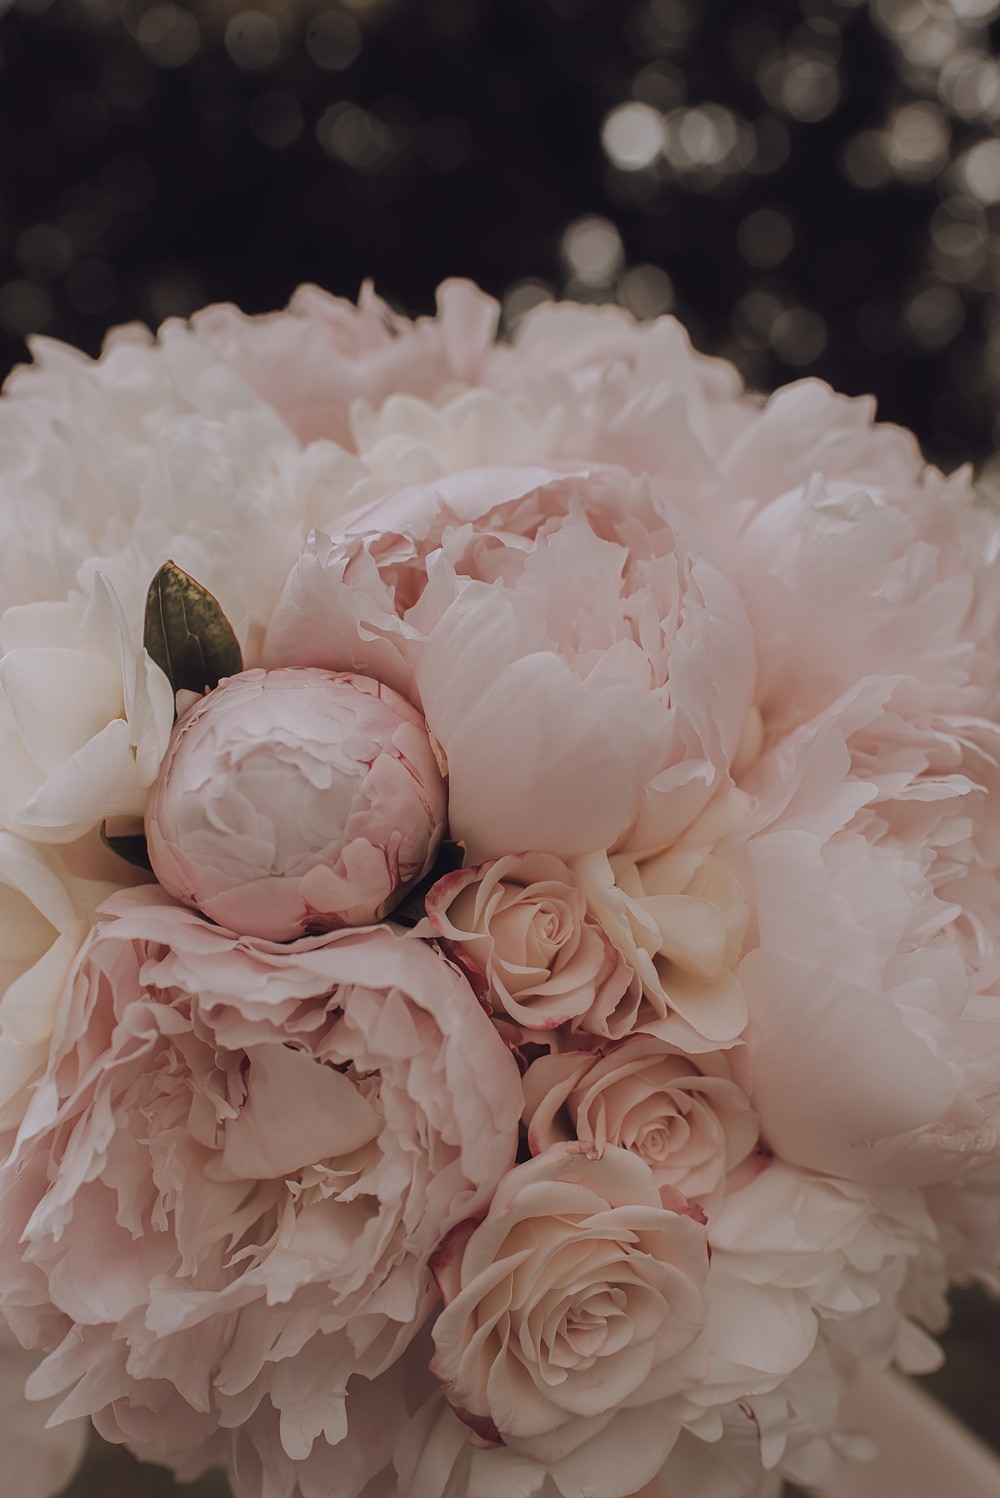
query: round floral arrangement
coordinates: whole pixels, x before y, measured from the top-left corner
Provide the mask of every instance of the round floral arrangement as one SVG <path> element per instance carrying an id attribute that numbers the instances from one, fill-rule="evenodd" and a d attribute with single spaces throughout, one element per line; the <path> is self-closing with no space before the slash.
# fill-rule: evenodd
<path id="1" fill-rule="evenodd" d="M 772 1498 L 786 1481 L 835 1487 L 872 1444 L 841 1403 L 862 1370 L 933 1368 L 949 1283 L 992 1277 L 1000 1257 L 1000 612 L 996 517 L 977 501 L 968 472 L 942 477 L 904 431 L 874 424 L 872 406 L 804 380 L 764 402 L 745 394 L 731 366 L 695 355 L 678 324 L 567 304 L 537 309 L 503 342 L 493 301 L 465 282 L 446 283 L 435 319 L 401 320 L 366 289 L 357 307 L 305 289 L 285 313 L 253 320 L 222 306 L 152 336 L 121 329 L 96 362 L 43 341 L 0 400 L 0 1276 L 6 1404 L 14 1419 L 24 1498 L 52 1494 L 78 1460 L 82 1423 L 186 1478 L 219 1466 L 242 1498 Z"/>

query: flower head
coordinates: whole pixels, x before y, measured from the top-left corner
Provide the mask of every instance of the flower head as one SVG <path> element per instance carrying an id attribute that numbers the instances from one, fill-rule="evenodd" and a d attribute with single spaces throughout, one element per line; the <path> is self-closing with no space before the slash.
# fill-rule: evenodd
<path id="1" fill-rule="evenodd" d="M 278 940 L 380 920 L 431 865 L 446 819 L 446 789 L 442 773 L 420 714 L 394 692 L 367 678 L 312 670 L 252 670 L 227 680 L 188 712 L 177 727 L 150 799 L 147 822 L 150 859 L 163 887 L 233 931 Z"/>
<path id="2" fill-rule="evenodd" d="M 288 946 L 234 937 L 151 889 L 116 895 L 82 953 L 56 1033 L 52 1061 L 2 1180 L 4 1297 L 19 1309 L 18 1334 L 50 1351 L 35 1380 L 39 1393 L 66 1392 L 86 1367 L 102 1371 L 79 1386 L 70 1404 L 112 1434 L 179 1464 L 218 1459 L 225 1430 L 267 1446 L 289 1484 L 300 1477 L 305 1498 L 329 1498 L 329 1462 L 308 1478 L 310 1453 L 345 1441 L 344 1470 L 351 1464 L 352 1381 L 386 1374 L 413 1340 L 435 1299 L 429 1259 L 454 1224 L 483 1211 L 513 1158 L 521 1100 L 517 1068 L 461 975 L 428 946 L 387 927 L 308 938 Z M 66 1317 L 81 1330 L 63 1340 Z"/>

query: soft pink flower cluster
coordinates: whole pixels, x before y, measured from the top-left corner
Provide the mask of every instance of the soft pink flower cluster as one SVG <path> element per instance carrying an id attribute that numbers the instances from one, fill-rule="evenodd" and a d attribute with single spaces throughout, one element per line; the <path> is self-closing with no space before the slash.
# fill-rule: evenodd
<path id="1" fill-rule="evenodd" d="M 121 335 L 94 366 L 50 347 L 0 402 L 0 584 L 0 1117 L 0 1309 L 25 1352 L 9 1359 L 32 1399 L 55 1401 L 53 1446 L 24 1422 L 25 1492 L 45 1498 L 75 1453 L 80 1421 L 185 1477 L 220 1466 L 240 1498 L 773 1498 L 784 1481 L 835 1486 L 869 1443 L 839 1412 L 858 1368 L 931 1368 L 951 1280 L 994 1276 L 1000 1257 L 1000 598 L 996 517 L 974 501 L 969 476 L 926 469 L 913 439 L 813 381 L 750 400 L 727 365 L 697 357 L 674 321 L 641 326 L 612 309 L 542 307 L 497 342 L 495 305 L 466 283 L 446 285 L 437 318 L 406 323 L 366 292 L 357 308 L 305 290 L 287 313 L 253 321 L 220 307 L 147 343 Z M 141 587 L 172 556 L 218 596 L 239 637 L 247 668 L 170 717 L 171 686 L 143 649 Z M 113 859 L 97 835 L 104 818 L 143 812 L 155 883 Z"/>

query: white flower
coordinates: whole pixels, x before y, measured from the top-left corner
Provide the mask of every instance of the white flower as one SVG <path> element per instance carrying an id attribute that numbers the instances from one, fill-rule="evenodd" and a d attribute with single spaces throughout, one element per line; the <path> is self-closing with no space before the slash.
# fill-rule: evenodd
<path id="1" fill-rule="evenodd" d="M 70 876 L 55 851 L 37 847 L 7 833 L 0 833 L 0 1132 L 17 1126 L 30 1100 L 32 1086 L 47 1065 L 51 1037 L 66 979 L 100 902 L 112 892 L 113 886 Z"/>
<path id="2" fill-rule="evenodd" d="M 0 821 L 7 829 L 39 842 L 69 843 L 109 817 L 142 816 L 146 796 L 167 746 L 175 706 L 170 683 L 144 649 L 136 647 L 118 597 L 106 578 L 98 574 L 87 606 L 72 601 L 8 608 L 0 623 Z"/>
<path id="3" fill-rule="evenodd" d="M 714 843 L 745 821 L 751 802 L 732 787 L 715 799 L 681 837 L 665 849 L 649 854 L 597 852 L 576 857 L 572 864 L 591 911 L 641 980 L 649 1011 L 639 1020 L 639 1029 L 697 1050 L 733 1042 L 746 1026 L 748 1008 L 736 973 L 750 912 L 742 887 L 727 867 L 710 851 Z"/>

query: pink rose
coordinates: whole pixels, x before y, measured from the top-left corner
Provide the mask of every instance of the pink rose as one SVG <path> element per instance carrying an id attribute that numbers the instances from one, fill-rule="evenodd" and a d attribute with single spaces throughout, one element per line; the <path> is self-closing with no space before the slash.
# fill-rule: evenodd
<path id="1" fill-rule="evenodd" d="M 587 916 L 586 900 L 564 862 L 548 854 L 532 853 L 501 858 L 475 869 L 461 869 L 434 884 L 425 904 L 433 932 L 460 946 L 465 957 L 483 975 L 492 1005 L 524 1031 L 549 1031 L 561 1025 L 603 1036 L 626 1034 L 635 1018 L 642 994 L 634 974 L 598 924 Z"/>
<path id="2" fill-rule="evenodd" d="M 330 1447 L 343 1447 L 336 1460 L 340 1496 L 352 1498 L 392 1452 L 356 1447 L 366 1404 L 351 1391 L 389 1370 L 415 1335 L 435 1300 L 429 1258 L 451 1227 L 483 1211 L 513 1158 L 522 1097 L 516 1065 L 461 975 L 432 949 L 387 926 L 279 945 L 231 935 L 148 888 L 114 896 L 82 953 L 53 1042 L 53 1059 L 1 1180 L 3 1299 L 19 1336 L 50 1351 L 33 1382 L 39 1395 L 77 1388 L 64 1412 L 91 1413 L 102 1432 L 185 1472 L 224 1459 L 246 1465 L 262 1450 L 288 1493 L 296 1481 L 303 1498 L 329 1498 Z"/>
<path id="3" fill-rule="evenodd" d="M 693 1058 L 653 1036 L 637 1035 L 597 1053 L 572 1052 L 542 1057 L 530 1066 L 524 1078 L 525 1116 L 532 1152 L 537 1155 L 556 1142 L 575 1139 L 628 1149 L 646 1162 L 662 1192 L 679 1192 L 711 1213 L 724 1194 L 727 1177 L 748 1158 L 757 1143 L 758 1123 L 744 1093 L 734 1080 L 730 1060 L 724 1052 L 706 1052 Z"/>
<path id="4" fill-rule="evenodd" d="M 465 1225 L 446 1242 L 434 1263 L 446 1307 L 434 1325 L 435 1371 L 444 1382 L 449 1400 L 482 1442 L 500 1444 L 543 1465 L 565 1498 L 627 1498 L 659 1471 L 680 1430 L 669 1401 L 700 1373 L 694 1346 L 705 1319 L 702 1290 L 709 1267 L 705 1227 L 688 1215 L 663 1208 L 653 1175 L 643 1161 L 623 1150 L 576 1143 L 557 1145 L 505 1176 L 483 1221 Z"/>
<path id="5" fill-rule="evenodd" d="M 146 813 L 149 855 L 159 881 L 171 893 L 233 931 L 277 941 L 379 920 L 431 866 L 446 818 L 446 786 L 422 718 L 400 695 L 368 678 L 309 670 L 250 671 L 227 680 L 186 713 L 175 729 Z"/>
<path id="6" fill-rule="evenodd" d="M 740 743 L 756 677 L 753 641 L 738 593 L 711 559 L 690 520 L 668 505 L 650 482 L 619 469 L 567 465 L 481 469 L 456 473 L 424 487 L 402 490 L 355 513 L 333 537 L 317 534 L 291 574 L 264 646 L 269 665 L 305 664 L 372 674 L 418 703 L 449 761 L 451 835 L 466 842 L 472 862 L 538 847 L 563 859 L 619 844 L 637 850 L 665 847 L 686 828 L 721 785 Z"/>

